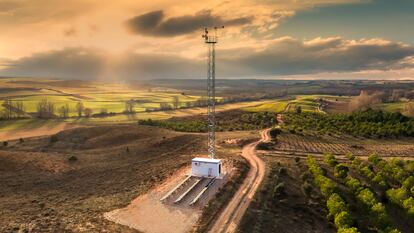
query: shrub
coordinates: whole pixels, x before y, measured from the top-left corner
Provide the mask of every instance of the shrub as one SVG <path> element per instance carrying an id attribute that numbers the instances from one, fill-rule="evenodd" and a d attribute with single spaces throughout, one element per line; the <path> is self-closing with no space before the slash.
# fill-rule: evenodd
<path id="1" fill-rule="evenodd" d="M 361 190 L 357 196 L 357 199 L 361 202 L 366 206 L 370 208 L 377 203 L 377 201 L 374 194 L 370 189 L 366 188 L 362 190 Z"/>
<path id="2" fill-rule="evenodd" d="M 302 173 L 300 178 L 301 178 L 302 181 L 305 181 L 309 179 L 310 177 L 311 179 L 311 174 L 307 171 L 303 173 Z"/>
<path id="3" fill-rule="evenodd" d="M 316 177 L 318 175 L 325 175 L 326 173 L 326 171 L 325 171 L 318 166 L 315 160 L 312 156 L 308 156 L 307 159 L 307 164 L 310 172 Z"/>
<path id="4" fill-rule="evenodd" d="M 318 175 L 315 179 L 316 182 L 320 188 L 321 191 L 324 196 L 329 196 L 334 193 L 337 188 L 336 184 L 330 179 L 324 176 L 320 175 Z"/>
<path id="5" fill-rule="evenodd" d="M 389 233 L 403 233 L 397 229 L 390 229 L 385 232 Z"/>
<path id="6" fill-rule="evenodd" d="M 282 183 L 277 184 L 274 189 L 273 192 L 274 197 L 279 197 L 285 194 L 285 187 L 284 182 L 280 182 Z"/>
<path id="7" fill-rule="evenodd" d="M 409 215 L 414 216 L 414 198 L 412 197 L 410 197 L 405 200 L 404 200 L 402 204 L 403 208 L 407 210 Z"/>
<path id="8" fill-rule="evenodd" d="M 387 215 L 384 205 L 381 203 L 375 203 L 371 208 L 370 212 L 373 216 L 372 215 L 372 220 L 375 225 L 382 229 L 389 227 L 390 223 L 390 221 Z"/>
<path id="9" fill-rule="evenodd" d="M 386 181 L 382 172 L 378 172 L 374 177 L 372 180 L 374 182 L 378 184 L 384 188 L 386 188 L 388 185 L 387 181 Z"/>
<path id="10" fill-rule="evenodd" d="M 326 154 L 324 157 L 324 159 L 325 163 L 326 163 L 331 166 L 336 166 L 338 163 L 334 155 L 330 154 Z"/>
<path id="11" fill-rule="evenodd" d="M 69 163 L 70 162 L 74 162 L 78 160 L 78 158 L 76 156 L 72 155 L 68 158 Z"/>
<path id="12" fill-rule="evenodd" d="M 344 156 L 347 156 L 345 157 L 352 161 L 355 159 L 355 155 L 352 154 L 352 153 L 348 153 Z"/>
<path id="13" fill-rule="evenodd" d="M 356 229 L 358 228 L 353 227 L 351 228 L 344 228 L 338 229 L 338 231 L 336 232 L 341 233 L 358 233 L 360 232 Z"/>
<path id="14" fill-rule="evenodd" d="M 368 161 L 372 162 L 373 164 L 377 164 L 382 160 L 377 156 L 379 155 L 373 154 L 368 157 Z"/>
<path id="15" fill-rule="evenodd" d="M 50 138 L 50 143 L 54 143 L 58 141 L 58 138 L 56 134 L 54 136 L 53 134 Z"/>
<path id="16" fill-rule="evenodd" d="M 363 166 L 360 166 L 360 169 L 363 174 L 363 175 L 372 180 L 373 179 L 375 175 L 371 169 L 367 166 L 363 164 L 360 164 Z"/>
<path id="17" fill-rule="evenodd" d="M 306 181 L 305 181 L 302 186 L 302 189 L 304 193 L 308 196 L 310 196 L 310 195 L 312 192 L 312 185 L 308 183 L 310 182 Z"/>
<path id="18" fill-rule="evenodd" d="M 354 193 L 358 194 L 363 188 L 363 186 L 359 180 L 354 178 L 350 176 L 349 175 L 346 179 L 346 185 L 352 189 Z"/>
<path id="19" fill-rule="evenodd" d="M 347 209 L 346 203 L 345 202 L 337 193 L 333 193 L 328 199 L 327 202 L 327 206 L 329 213 L 329 215 L 334 217 L 343 211 L 346 211 Z"/>
<path id="20" fill-rule="evenodd" d="M 402 186 L 408 190 L 409 190 L 414 187 L 414 176 L 410 176 L 404 180 Z"/>
<path id="21" fill-rule="evenodd" d="M 280 175 L 284 175 L 287 174 L 287 169 L 283 167 L 280 167 L 278 172 Z"/>
<path id="22" fill-rule="evenodd" d="M 20 138 L 19 141 L 19 143 L 24 143 L 24 139 L 22 138 Z"/>
<path id="23" fill-rule="evenodd" d="M 257 144 L 257 149 L 260 150 L 270 150 L 271 148 L 270 149 L 271 145 L 269 143 L 263 142 L 259 142 L 261 143 Z"/>
<path id="24" fill-rule="evenodd" d="M 334 222 L 338 229 L 344 228 L 348 228 L 348 227 L 352 226 L 353 222 L 353 221 L 349 213 L 345 211 L 341 211 L 337 216 L 336 214 Z"/>
<path id="25" fill-rule="evenodd" d="M 334 176 L 339 178 L 343 178 L 347 177 L 347 176 L 349 169 L 346 165 L 342 164 L 339 164 L 335 166 L 334 171 Z"/>
<path id="26" fill-rule="evenodd" d="M 276 139 L 278 135 L 282 132 L 280 128 L 272 128 L 269 132 L 270 135 L 272 139 Z"/>
<path id="27" fill-rule="evenodd" d="M 394 203 L 400 205 L 402 204 L 403 200 L 407 199 L 408 197 L 408 193 L 406 189 L 404 188 L 400 188 L 396 189 L 390 189 L 386 191 L 386 194 L 389 200 Z"/>
<path id="28" fill-rule="evenodd" d="M 7 147 L 8 146 L 8 142 L 6 141 L 4 141 L 3 144 L 4 147 Z"/>

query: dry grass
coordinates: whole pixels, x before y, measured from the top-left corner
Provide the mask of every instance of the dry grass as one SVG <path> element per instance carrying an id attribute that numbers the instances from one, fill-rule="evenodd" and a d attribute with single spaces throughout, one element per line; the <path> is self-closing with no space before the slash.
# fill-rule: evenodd
<path id="1" fill-rule="evenodd" d="M 127 232 L 132 230 L 108 221 L 103 218 L 102 213 L 125 206 L 138 195 L 146 192 L 152 187 L 171 175 L 176 170 L 188 164 L 193 154 L 201 154 L 204 150 L 204 137 L 200 135 L 191 135 L 171 132 L 166 130 L 128 125 L 73 129 L 57 134 L 58 141 L 54 143 L 50 143 L 50 137 L 28 140 L 21 144 L 17 142 L 11 142 L 7 148 L 2 148 L 0 152 L 0 207 L 2 211 L 0 218 L 0 232 L 23 230 L 58 232 L 68 231 L 73 232 Z M 75 156 L 78 160 L 73 162 L 68 161 L 69 156 Z"/>

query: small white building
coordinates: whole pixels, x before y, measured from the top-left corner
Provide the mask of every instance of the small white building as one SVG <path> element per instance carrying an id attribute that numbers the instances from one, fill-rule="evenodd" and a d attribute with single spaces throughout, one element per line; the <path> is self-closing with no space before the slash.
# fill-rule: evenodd
<path id="1" fill-rule="evenodd" d="M 218 178 L 221 176 L 222 172 L 222 166 L 221 161 L 220 159 L 200 158 L 196 158 L 192 159 L 192 176 L 205 177 L 214 177 Z"/>

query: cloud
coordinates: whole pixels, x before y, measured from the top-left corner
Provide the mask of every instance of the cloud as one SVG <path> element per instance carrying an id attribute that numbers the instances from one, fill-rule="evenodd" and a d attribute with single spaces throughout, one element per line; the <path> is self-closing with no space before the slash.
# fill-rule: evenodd
<path id="1" fill-rule="evenodd" d="M 14 61 L 4 60 L 2 64 L 5 68 L 0 67 L 0 76 L 48 77 L 51 78 L 76 79 L 100 79 L 104 78 L 111 79 L 116 78 L 125 80 L 130 79 L 165 78 L 185 78 L 200 77 L 204 72 L 205 66 L 203 62 L 196 59 L 188 59 L 166 54 L 144 54 L 127 52 L 120 55 L 114 55 L 102 50 L 76 47 L 42 53 L 38 53 Z"/>
<path id="2" fill-rule="evenodd" d="M 106 65 L 105 56 L 98 51 L 90 49 L 80 48 L 68 48 L 63 50 L 51 51 L 43 53 L 36 53 L 29 57 L 25 57 L 12 62 L 9 61 L 9 66 L 5 69 L 0 71 L 0 75 L 38 77 L 74 78 L 89 79 L 93 79 L 103 75 Z"/>
<path id="3" fill-rule="evenodd" d="M 346 40 L 339 38 L 318 38 L 306 41 L 302 41 L 288 37 L 272 40 L 267 46 L 258 51 L 250 50 L 244 50 L 241 54 L 236 50 L 225 51 L 222 56 L 221 60 L 226 64 L 245 68 L 241 72 L 233 71 L 235 75 L 282 75 L 305 74 L 311 74 L 323 72 L 349 72 L 365 70 L 389 70 L 397 68 L 402 68 L 413 67 L 414 63 L 408 63 L 406 59 L 414 55 L 414 47 L 400 43 L 393 42 L 379 39 L 368 40 L 364 39 L 360 40 Z"/>
<path id="4" fill-rule="evenodd" d="M 219 26 L 223 25 L 227 27 L 245 25 L 249 23 L 253 20 L 253 17 L 241 17 L 229 19 L 224 19 L 219 16 L 212 15 L 211 11 L 205 10 L 192 15 L 188 15 L 166 18 L 163 11 L 159 10 L 146 13 L 132 18 L 127 21 L 126 24 L 128 28 L 132 33 L 144 35 L 165 37 L 172 36 L 178 36 L 200 31 L 205 27 Z"/>
<path id="5" fill-rule="evenodd" d="M 248 47 L 236 49 L 222 49 L 217 51 L 217 77 L 221 78 L 232 77 L 240 78 L 268 76 L 299 75 L 310 75 L 314 77 L 321 73 L 337 73 L 348 73 L 378 71 L 395 72 L 414 68 L 414 46 L 380 39 L 346 40 L 339 37 L 327 38 L 317 38 L 304 41 L 289 37 L 283 37 L 269 41 L 260 47 Z M 114 55 L 101 50 L 83 48 L 79 47 L 41 53 L 13 61 L 7 61 L 8 66 L 0 71 L 0 75 L 19 76 L 32 76 L 92 79 L 102 78 L 133 79 L 170 78 L 205 78 L 205 60 L 203 56 L 195 57 L 184 57 L 172 54 L 126 52 L 120 55 Z"/>
<path id="6" fill-rule="evenodd" d="M 94 5 L 90 2 L 79 0 L 73 0 L 69 2 L 60 0 L 38 0 L 34 1 L 30 0 L 2 0 L 0 3 L 0 26 L 28 24 L 43 22 L 51 22 L 56 23 L 57 21 L 70 20 L 89 11 L 98 7 L 98 5 Z"/>

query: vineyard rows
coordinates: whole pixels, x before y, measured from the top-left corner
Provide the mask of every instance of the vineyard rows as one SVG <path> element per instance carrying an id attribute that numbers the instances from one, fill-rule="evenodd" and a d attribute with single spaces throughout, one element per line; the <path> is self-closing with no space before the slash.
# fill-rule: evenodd
<path id="1" fill-rule="evenodd" d="M 373 141 L 365 142 L 361 140 L 353 139 L 339 139 L 332 137 L 328 138 L 324 138 L 305 136 L 294 134 L 283 134 L 278 137 L 277 146 L 277 151 L 288 151 L 314 153 L 324 153 L 329 152 L 337 155 L 342 154 L 351 153 L 362 156 L 375 153 L 382 156 L 410 156 L 414 155 L 414 143 L 406 141 Z"/>
<path id="2" fill-rule="evenodd" d="M 346 162 L 342 163 L 338 162 L 335 156 L 331 154 L 326 154 L 324 158 L 324 163 L 317 162 L 313 156 L 308 156 L 307 161 L 308 168 L 321 192 L 324 196 L 329 214 L 328 218 L 333 221 L 339 232 L 381 232 L 388 233 L 411 232 L 414 220 L 414 162 L 400 159 L 385 160 L 376 155 L 371 155 L 367 161 L 362 160 L 349 152 L 346 156 Z M 364 215 L 368 219 L 363 222 Z M 362 213 L 363 216 L 358 216 Z"/>

